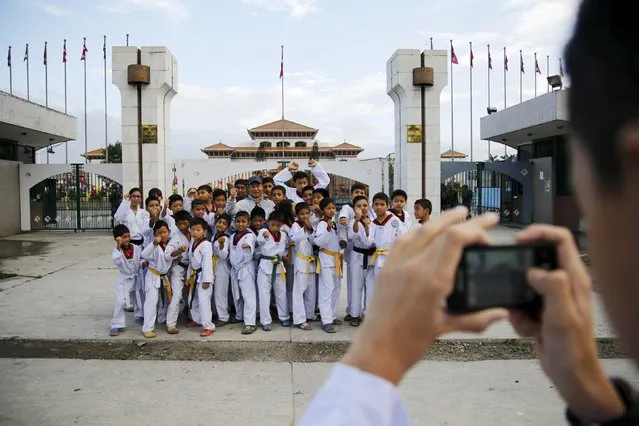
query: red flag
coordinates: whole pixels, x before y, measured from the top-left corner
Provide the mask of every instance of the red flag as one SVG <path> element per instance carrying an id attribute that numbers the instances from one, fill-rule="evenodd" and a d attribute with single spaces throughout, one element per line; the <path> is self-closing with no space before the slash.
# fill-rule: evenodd
<path id="1" fill-rule="evenodd" d="M 83 38 L 83 46 L 82 50 L 81 59 L 82 61 L 86 61 L 86 55 L 88 51 L 88 50 L 86 46 L 86 38 Z"/>
<path id="2" fill-rule="evenodd" d="M 284 75 L 284 71 L 283 54 L 283 45 L 281 48 L 281 62 L 280 75 L 280 79 L 282 79 Z"/>
<path id="3" fill-rule="evenodd" d="M 62 62 L 65 63 L 67 62 L 67 56 L 66 43 L 66 39 L 64 39 L 63 48 L 63 53 Z"/>
<path id="4" fill-rule="evenodd" d="M 454 48 L 451 41 L 451 63 L 455 64 L 459 64 L 458 59 L 455 53 Z"/>
<path id="5" fill-rule="evenodd" d="M 106 49 L 106 36 L 104 36 L 103 51 L 103 59 L 106 60 L 106 54 L 107 56 Z"/>
<path id="6" fill-rule="evenodd" d="M 492 59 L 490 51 L 490 47 L 488 47 L 488 66 L 489 70 L 492 70 Z"/>
<path id="7" fill-rule="evenodd" d="M 43 58 L 43 65 L 47 66 L 47 42 L 45 41 L 44 51 Z"/>
<path id="8" fill-rule="evenodd" d="M 508 71 L 508 58 L 506 54 L 506 50 L 504 47 L 504 67 L 505 71 Z"/>
<path id="9" fill-rule="evenodd" d="M 7 65 L 10 69 L 11 65 L 11 46 L 8 47 L 7 61 Z"/>
<path id="10" fill-rule="evenodd" d="M 523 58 L 522 53 L 520 50 L 520 70 L 522 74 L 526 74 L 525 73 Z"/>
<path id="11" fill-rule="evenodd" d="M 473 55 L 472 45 L 470 48 L 470 67 L 473 68 L 474 64 L 474 53 Z"/>

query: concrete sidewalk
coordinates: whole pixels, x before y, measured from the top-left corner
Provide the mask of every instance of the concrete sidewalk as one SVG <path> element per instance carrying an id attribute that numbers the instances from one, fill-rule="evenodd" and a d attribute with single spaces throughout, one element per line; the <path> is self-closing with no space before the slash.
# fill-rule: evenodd
<path id="1" fill-rule="evenodd" d="M 0 240 L 0 272 L 18 274 L 12 278 L 0 280 L 0 340 L 95 341 L 115 344 L 143 340 L 140 327 L 133 323 L 131 313 L 127 318 L 129 328 L 117 338 L 107 336 L 112 313 L 116 272 L 111 263 L 112 237 L 106 233 L 85 233 L 39 232 L 20 235 Z M 241 335 L 241 325 L 231 325 L 218 329 L 212 337 L 205 339 L 199 338 L 199 330 L 181 327 L 179 335 L 167 335 L 164 325 L 157 325 L 157 342 L 251 342 L 263 344 L 281 344 L 285 343 L 308 344 L 346 344 L 352 340 L 356 329 L 347 325 L 339 326 L 337 334 L 328 334 L 319 329 L 319 323 L 313 323 L 315 329 L 309 332 L 293 328 L 284 328 L 275 323 L 272 332 L 266 333 L 260 329 L 250 337 Z M 443 340 L 477 342 L 518 338 L 508 324 L 502 323 L 494 326 L 482 335 L 459 334 L 446 336 Z M 599 299 L 594 295 L 595 322 L 596 336 L 603 339 L 614 337 L 603 313 Z M 511 241 L 516 231 L 508 228 L 500 227 L 493 232 L 496 241 L 503 243 Z M 344 281 L 338 312 L 344 316 L 346 293 Z"/>
<path id="2" fill-rule="evenodd" d="M 80 424 L 85 425 L 194 425 L 227 424 L 275 426 L 291 425 L 299 421 L 314 394 L 329 374 L 332 364 L 316 363 L 189 362 L 41 360 L 24 359 L 18 360 L 0 359 L 0 374 L 2 381 L 0 388 L 0 424 L 7 426 L 56 425 Z M 400 387 L 413 425 L 547 425 L 564 423 L 564 406 L 535 361 L 486 361 L 469 363 L 422 362 L 410 372 Z M 639 384 L 635 370 L 628 362 L 621 360 L 603 361 L 608 374 L 625 377 L 635 384 Z"/>

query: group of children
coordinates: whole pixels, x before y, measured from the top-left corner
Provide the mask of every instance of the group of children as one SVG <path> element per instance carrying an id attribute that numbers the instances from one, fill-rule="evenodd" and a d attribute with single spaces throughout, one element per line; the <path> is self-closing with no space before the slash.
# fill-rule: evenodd
<path id="1" fill-rule="evenodd" d="M 156 323 L 165 324 L 168 334 L 178 334 L 177 322 L 181 312 L 185 315 L 186 327 L 200 327 L 200 336 L 210 336 L 216 328 L 232 323 L 243 323 L 242 334 L 253 334 L 257 329 L 257 320 L 264 331 L 272 331 L 272 311 L 284 327 L 295 326 L 303 330 L 312 330 L 310 322 L 318 320 L 317 310 L 323 331 L 333 334 L 342 321 L 337 318 L 337 307 L 344 274 L 347 282 L 348 304 L 344 320 L 359 327 L 374 292 L 375 279 L 395 241 L 411 227 L 418 226 L 429 219 L 432 208 L 429 200 L 421 199 L 414 202 L 414 220 L 406 209 L 407 195 L 402 189 L 394 191 L 391 197 L 381 192 L 368 199 L 365 184 L 354 183 L 351 189 L 351 203 L 344 205 L 339 213 L 323 182 L 315 187 L 307 185 L 307 177 L 302 171 L 286 176 L 294 181 L 295 189 L 276 184 L 279 179 L 253 177 L 247 181 L 239 181 L 227 191 L 204 185 L 197 189 L 197 198 L 171 195 L 165 204 L 160 190 L 152 188 L 142 206 L 142 192 L 137 188 L 131 189 L 113 217 L 119 222 L 112 231 L 117 245 L 113 252 L 113 262 L 118 270 L 115 305 L 110 334 L 116 336 L 125 329 L 125 311 L 133 311 L 136 324 L 141 324 L 145 338 L 155 337 Z M 252 202 L 252 211 L 238 210 L 242 197 Z M 193 188 L 187 193 L 192 196 L 196 192 Z"/>

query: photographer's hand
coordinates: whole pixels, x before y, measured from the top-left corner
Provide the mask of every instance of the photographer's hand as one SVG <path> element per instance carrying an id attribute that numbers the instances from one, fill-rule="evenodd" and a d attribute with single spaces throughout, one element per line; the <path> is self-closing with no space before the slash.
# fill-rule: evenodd
<path id="1" fill-rule="evenodd" d="M 342 362 L 397 384 L 403 376 L 424 354 L 441 334 L 456 331 L 482 332 L 493 322 L 508 317 L 505 310 L 489 310 L 470 315 L 450 316 L 445 311 L 446 297 L 451 293 L 459 261 L 465 246 L 475 244 L 488 244 L 490 240 L 487 230 L 497 224 L 498 216 L 491 214 L 481 216 L 466 222 L 467 209 L 462 207 L 447 211 L 437 219 L 402 236 L 393 247 L 377 280 L 375 293 L 366 319 Z"/>
<path id="2" fill-rule="evenodd" d="M 551 271 L 536 269 L 531 270 L 528 275 L 530 284 L 544 298 L 544 306 L 540 322 L 534 321 L 522 312 L 515 311 L 511 313 L 511 322 L 516 331 L 522 336 L 534 338 L 538 355 L 544 371 L 554 384 L 572 412 L 582 420 L 594 422 L 610 420 L 620 416 L 624 413 L 624 406 L 616 391 L 607 377 L 599 361 L 592 323 L 591 292 L 591 281 L 570 232 L 566 229 L 548 225 L 533 225 L 519 233 L 518 243 L 550 242 L 556 244 L 559 270 Z"/>

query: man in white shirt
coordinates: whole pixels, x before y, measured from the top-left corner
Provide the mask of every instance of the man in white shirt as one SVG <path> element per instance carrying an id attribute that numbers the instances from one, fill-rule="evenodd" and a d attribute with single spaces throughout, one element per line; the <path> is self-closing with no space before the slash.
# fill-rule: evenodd
<path id="1" fill-rule="evenodd" d="M 286 188 L 286 197 L 296 203 L 304 201 L 302 194 L 302 190 L 308 185 L 308 178 L 305 172 L 299 170 L 299 165 L 294 161 L 272 178 L 275 184 Z M 311 169 L 311 173 L 315 176 L 318 182 L 313 188 L 325 188 L 330 184 L 330 179 L 328 175 L 316 160 L 311 159 L 308 164 Z M 286 186 L 286 183 L 292 179 L 295 186 L 294 188 Z"/>

